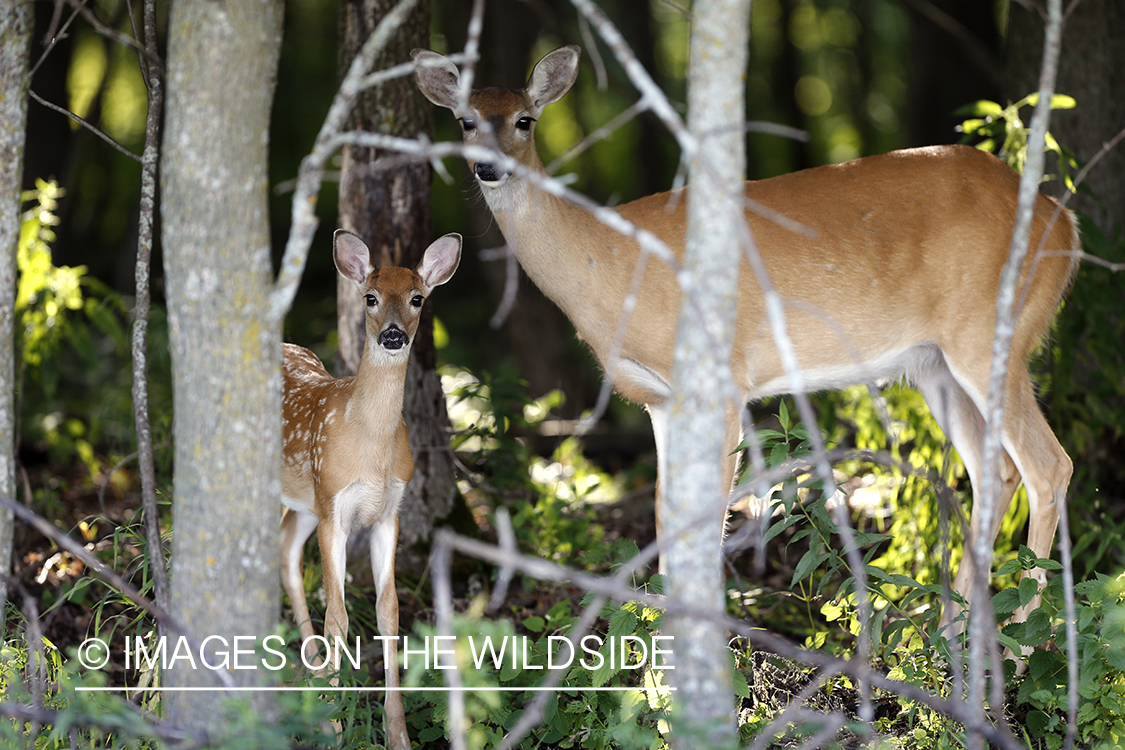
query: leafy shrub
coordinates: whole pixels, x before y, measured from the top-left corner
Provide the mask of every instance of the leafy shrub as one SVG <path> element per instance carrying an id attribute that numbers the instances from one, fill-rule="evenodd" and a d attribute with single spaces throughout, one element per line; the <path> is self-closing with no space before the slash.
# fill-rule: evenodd
<path id="1" fill-rule="evenodd" d="M 1125 742 L 1125 573 L 1114 577 L 1096 574 L 1094 578 L 1076 585 L 1079 677 L 1078 684 L 1079 705 L 1077 727 L 1079 740 L 1094 748 L 1121 747 Z M 1027 674 L 1020 682 L 1014 698 L 1015 704 L 1026 712 L 1024 722 L 1025 734 L 1034 741 L 1033 746 L 1056 750 L 1063 745 L 1066 732 L 1066 715 L 1068 682 L 1066 649 L 1063 631 L 1062 580 L 1056 576 L 1043 590 L 1042 606 L 1030 614 L 1026 622 L 1006 626 L 1003 633 L 1015 643 L 1035 648 L 1028 660 Z M 998 593 L 998 608 L 1002 614 L 1023 598 L 1016 588 Z"/>

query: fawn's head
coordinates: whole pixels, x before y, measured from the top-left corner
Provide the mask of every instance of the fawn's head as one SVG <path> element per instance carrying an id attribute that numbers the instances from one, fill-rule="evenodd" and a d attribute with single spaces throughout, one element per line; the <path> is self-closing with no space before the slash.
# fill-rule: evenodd
<path id="1" fill-rule="evenodd" d="M 368 247 L 358 236 L 344 230 L 337 230 L 334 236 L 334 261 L 339 272 L 359 285 L 363 291 L 366 307 L 367 351 L 379 351 L 393 357 L 407 354 L 418 326 L 423 304 L 434 288 L 445 283 L 451 278 L 459 263 L 462 240 L 459 234 L 444 235 L 429 246 L 416 270 L 399 267 L 373 268 Z"/>
<path id="2" fill-rule="evenodd" d="M 533 139 L 534 127 L 544 108 L 562 98 L 576 81 L 580 51 L 574 44 L 551 51 L 537 63 L 525 88 L 519 91 L 493 87 L 462 93 L 460 75 L 456 66 L 443 56 L 429 50 L 414 50 L 415 78 L 423 94 L 433 103 L 452 110 L 462 126 L 463 139 L 466 144 L 495 148 L 528 168 L 542 169 Z M 490 163 L 469 160 L 469 165 L 480 184 L 486 187 L 498 187 L 506 182 L 512 171 Z"/>

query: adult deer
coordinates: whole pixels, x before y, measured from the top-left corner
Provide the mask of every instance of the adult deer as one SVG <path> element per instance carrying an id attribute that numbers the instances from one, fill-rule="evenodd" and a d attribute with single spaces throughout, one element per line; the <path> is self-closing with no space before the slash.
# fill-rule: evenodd
<path id="1" fill-rule="evenodd" d="M 896 151 L 745 184 L 748 206 L 760 205 L 806 227 L 809 234 L 794 232 L 750 209 L 744 215 L 777 291 L 790 302 L 787 319 L 807 390 L 837 389 L 858 382 L 905 378 L 918 388 L 962 459 L 975 489 L 982 479 L 982 444 L 998 281 L 1008 252 L 1017 203 L 1018 176 L 991 155 L 962 145 Z M 536 188 L 525 175 L 487 162 L 469 163 L 501 231 L 531 279 L 564 311 L 623 396 L 646 406 L 654 426 L 660 475 L 664 472 L 671 374 L 680 288 L 665 263 L 649 262 L 615 362 L 609 362 L 617 327 L 640 251 L 636 242 L 612 230 L 572 203 Z M 994 541 L 1001 516 L 1022 480 L 1030 500 L 1029 546 L 1040 558 L 1049 555 L 1073 466 L 1040 413 L 1025 361 L 1046 330 L 1073 276 L 1078 241 L 1074 219 L 1049 198 L 1038 196 L 1030 245 L 1032 250 L 1020 280 L 1024 296 L 1016 325 L 1005 389 L 1001 489 L 995 522 L 982 531 L 974 513 L 971 530 Z M 543 109 L 562 98 L 576 80 L 580 49 L 567 45 L 538 61 L 524 90 L 489 88 L 461 93 L 459 69 L 439 53 L 414 51 L 416 83 L 433 103 L 452 110 L 462 126 L 464 143 L 495 147 L 532 173 L 544 172 L 532 136 Z M 745 259 L 742 264 L 731 372 L 747 400 L 791 392 L 792 387 L 769 331 L 760 285 Z M 658 236 L 680 258 L 687 224 L 684 197 L 663 192 L 618 207 L 620 216 Z M 953 585 L 968 597 L 973 575 L 967 555 Z M 731 447 L 738 439 L 739 419 L 732 409 L 725 426 Z M 737 459 L 725 460 L 725 481 L 733 479 Z"/>
<path id="2" fill-rule="evenodd" d="M 398 608 L 394 571 L 398 529 L 397 510 L 414 466 L 402 413 L 404 384 L 409 354 L 424 302 L 434 288 L 448 281 L 460 263 L 461 236 L 447 234 L 428 247 L 416 271 L 397 267 L 373 269 L 368 248 L 359 237 L 339 229 L 334 235 L 334 260 L 339 273 L 358 284 L 366 301 L 366 343 L 357 376 L 332 379 L 313 352 L 292 344 L 284 344 L 283 361 L 284 392 L 283 403 L 284 459 L 283 467 L 282 576 L 305 647 L 314 634 L 303 586 L 302 563 L 304 543 L 315 529 L 321 554 L 326 598 L 325 633 L 331 645 L 348 634 L 348 617 L 344 602 L 344 579 L 348 538 L 357 530 L 369 530 L 371 564 L 376 587 L 377 623 L 382 636 L 387 690 L 385 702 L 389 746 L 401 750 L 410 747 L 399 685 L 397 658 Z M 339 651 L 333 650 L 332 669 L 339 669 Z"/>

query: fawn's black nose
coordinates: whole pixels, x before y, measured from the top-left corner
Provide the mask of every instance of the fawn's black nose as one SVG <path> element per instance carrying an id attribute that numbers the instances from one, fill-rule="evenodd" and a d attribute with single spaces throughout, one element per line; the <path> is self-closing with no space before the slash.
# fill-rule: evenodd
<path id="1" fill-rule="evenodd" d="M 379 345 L 388 350 L 398 350 L 404 347 L 408 342 L 408 336 L 404 331 L 395 325 L 392 325 L 380 333 L 378 340 Z"/>

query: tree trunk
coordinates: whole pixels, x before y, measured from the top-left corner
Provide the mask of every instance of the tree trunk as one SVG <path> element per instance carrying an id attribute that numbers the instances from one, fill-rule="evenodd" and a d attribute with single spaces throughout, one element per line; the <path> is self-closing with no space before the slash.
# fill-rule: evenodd
<path id="1" fill-rule="evenodd" d="M 367 241 L 375 267 L 390 265 L 414 268 L 420 261 L 430 238 L 429 188 L 432 171 L 427 163 L 407 163 L 394 153 L 347 146 L 343 149 L 339 199 L 340 225 Z M 449 515 L 457 495 L 448 435 L 449 422 L 435 362 L 431 308 L 427 307 L 412 346 L 404 409 L 416 469 L 400 508 L 399 567 L 420 568 L 425 558 L 410 554 L 409 547 L 428 540 L 436 521 Z M 374 88 L 359 97 L 348 128 L 408 137 L 432 133 L 431 109 L 408 75 Z M 352 283 L 338 277 L 337 296 L 339 340 L 337 375 L 353 374 L 358 366 L 365 338 L 364 306 Z M 340 70 L 342 76 L 377 23 L 397 4 L 394 0 L 343 0 L 340 5 Z M 411 49 L 429 46 L 430 3 L 421 2 L 373 63 L 373 71 L 409 61 Z"/>
<path id="2" fill-rule="evenodd" d="M 26 132 L 29 45 L 33 20 L 31 6 L 21 0 L 4 0 L 0 9 L 0 437 L 0 496 L 13 499 L 16 495 L 15 452 L 15 385 L 14 310 L 16 289 L 18 240 L 20 235 L 20 201 L 23 157 Z M 13 536 L 13 521 L 11 511 L 0 511 L 0 608 L 7 602 L 8 578 L 11 567 Z M 0 623 L 0 639 L 5 635 Z"/>
<path id="3" fill-rule="evenodd" d="M 233 649 L 235 636 L 263 639 L 275 629 L 279 618 L 280 404 L 280 329 L 270 318 L 271 269 L 267 169 L 268 127 L 281 38 L 282 2 L 226 3 L 184 0 L 173 5 L 169 22 L 166 126 L 163 161 L 163 239 L 173 373 L 175 429 L 171 614 L 198 640 L 218 635 Z M 169 693 L 166 716 L 175 723 L 219 732 L 227 718 L 223 692 Z M 167 685 L 217 687 L 217 677 L 201 666 L 168 670 L 164 678 Z M 268 673 L 261 668 L 226 671 L 237 684 L 260 684 Z M 259 713 L 270 705 L 264 698 L 252 704 Z M 207 650 L 211 663 L 218 661 L 213 642 Z"/>
<path id="4" fill-rule="evenodd" d="M 748 56 L 749 0 L 700 0 L 693 7 L 688 89 L 689 127 L 700 148 L 689 163 L 688 232 L 684 268 L 691 285 L 681 297 L 672 380 L 673 396 L 669 418 L 668 473 L 661 515 L 669 544 L 666 559 L 669 597 L 696 615 L 669 617 L 669 629 L 674 638 L 675 668 L 673 678 L 680 697 L 678 729 L 672 743 L 678 748 L 733 746 L 736 736 L 726 629 L 708 617 L 720 618 L 726 609 L 722 570 L 722 521 L 728 487 L 721 487 L 722 459 L 731 449 L 723 426 L 728 409 L 741 407 L 729 401 L 734 390 L 729 371 L 741 258 L 742 187 L 745 176 L 745 142 L 740 124 L 745 119 L 744 80 Z M 697 521 L 700 507 L 714 507 L 715 514 L 701 523 Z"/>
<path id="5" fill-rule="evenodd" d="M 1075 97 L 1077 109 L 1054 112 L 1050 131 L 1063 146 L 1072 150 L 1082 162 L 1087 161 L 1125 125 L 1125 50 L 1119 31 L 1125 26 L 1125 5 L 1119 0 L 1084 0 L 1066 17 L 1057 86 L 1057 92 Z M 1006 98 L 1016 101 L 1036 89 L 1043 44 L 1043 19 L 1017 3 L 1012 2 L 1006 54 Z M 1091 171 L 1086 183 L 1096 196 L 1077 195 L 1068 206 L 1087 215 L 1107 234 L 1125 226 L 1125 148 L 1119 145 Z M 1058 193 L 1060 188 L 1048 186 L 1048 190 Z"/>

